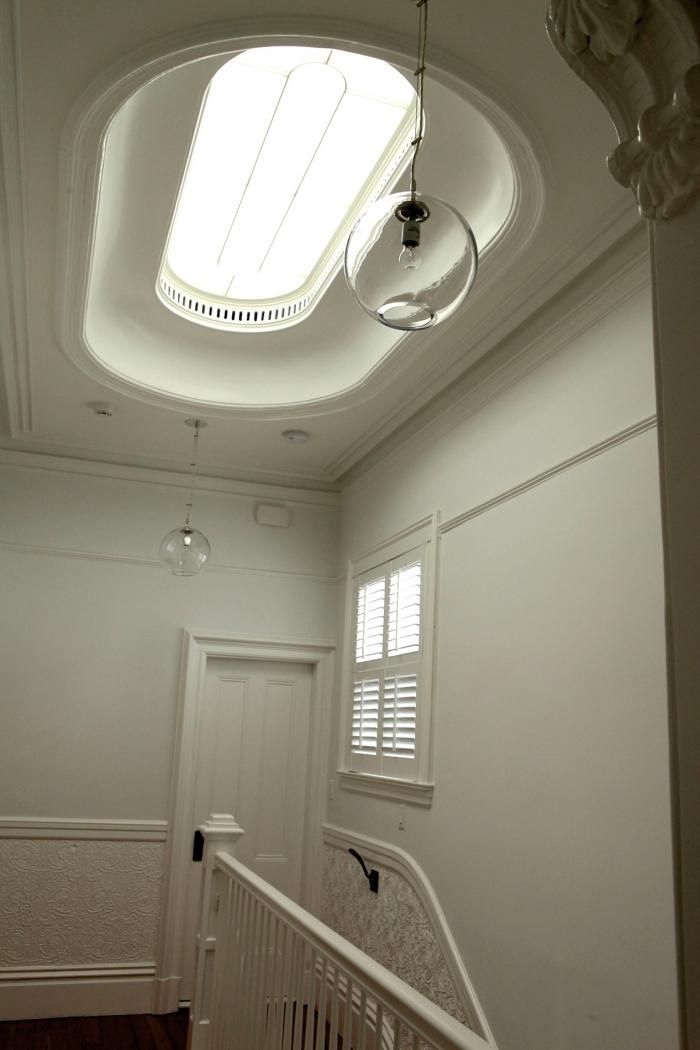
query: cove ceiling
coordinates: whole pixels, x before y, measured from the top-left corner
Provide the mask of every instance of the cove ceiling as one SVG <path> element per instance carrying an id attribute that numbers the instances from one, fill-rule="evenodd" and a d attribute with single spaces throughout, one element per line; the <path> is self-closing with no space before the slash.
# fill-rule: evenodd
<path id="1" fill-rule="evenodd" d="M 187 461 L 189 434 L 181 421 L 197 412 L 210 422 L 202 448 L 202 472 L 329 488 L 400 427 L 409 429 L 431 412 L 430 401 L 449 388 L 455 398 L 469 391 L 470 368 L 637 222 L 633 206 L 599 161 L 615 142 L 601 107 L 569 73 L 546 40 L 540 1 L 496 0 L 488 5 L 432 0 L 426 89 L 428 133 L 418 166 L 419 188 L 456 205 L 472 224 L 481 253 L 480 275 L 464 307 L 443 327 L 406 336 L 373 323 L 353 300 L 340 271 L 305 321 L 280 331 L 218 331 L 177 316 L 159 301 L 155 287 L 177 194 L 206 85 L 219 68 L 242 49 L 276 43 L 343 48 L 385 59 L 410 78 L 414 62 L 414 7 L 405 0 L 355 3 L 351 11 L 337 0 L 302 4 L 236 3 L 144 0 L 130 9 L 101 0 L 0 0 L 0 32 L 10 53 L 0 67 L 4 206 L 11 219 L 2 261 L 13 276 L 0 290 L 4 420 L 0 440 L 6 448 L 178 469 Z M 312 440 L 292 447 L 280 437 L 287 428 L 309 430 Z M 115 405 L 112 418 L 98 417 L 85 405 L 105 400 Z"/>

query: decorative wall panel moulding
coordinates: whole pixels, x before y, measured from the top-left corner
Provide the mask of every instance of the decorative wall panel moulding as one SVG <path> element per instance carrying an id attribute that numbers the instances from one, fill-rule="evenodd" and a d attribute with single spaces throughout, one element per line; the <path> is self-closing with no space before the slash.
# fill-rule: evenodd
<path id="1" fill-rule="evenodd" d="M 73 840 L 77 841 L 95 839 L 106 841 L 143 841 L 164 842 L 167 837 L 167 821 L 106 820 L 71 818 L 0 817 L 0 838 Z"/>
<path id="2" fill-rule="evenodd" d="M 0 963 L 6 980 L 8 970 L 20 971 L 51 968 L 137 965 L 151 967 L 155 959 L 164 857 L 163 841 L 83 840 L 73 837 L 0 838 L 0 870 L 3 876 L 0 897 L 0 927 L 4 931 L 0 944 Z"/>
<path id="3" fill-rule="evenodd" d="M 523 494 L 569 469 L 596 457 L 656 427 L 657 420 L 655 415 L 651 415 L 623 429 L 615 434 L 517 485 L 502 492 L 490 499 L 448 519 L 439 526 L 440 535 L 447 533 L 489 510 Z"/>
<path id="4" fill-rule="evenodd" d="M 622 185 L 633 190 L 642 216 L 652 219 L 673 219 L 700 191 L 700 7 L 695 0 L 551 0 L 545 25 L 552 43 L 573 71 L 590 86 L 610 113 L 621 143 L 607 161 L 611 172 Z"/>
<path id="5" fill-rule="evenodd" d="M 383 964 L 494 1046 L 494 1039 L 436 895 L 424 872 L 411 855 L 399 847 L 326 823 L 323 827 L 324 851 L 324 883 L 322 893 L 322 918 L 324 922 Z M 380 869 L 380 893 L 369 902 L 364 880 L 357 877 L 357 864 L 347 853 L 350 847 L 357 849 L 368 863 Z"/>
<path id="6" fill-rule="evenodd" d="M 80 559 L 91 561 L 103 561 L 137 565 L 157 570 L 162 574 L 164 565 L 158 559 L 116 554 L 118 553 L 84 551 L 54 547 L 15 543 L 0 540 L 0 550 L 5 550 L 34 555 L 45 555 Z M 335 585 L 338 577 L 261 568 L 209 563 L 206 568 L 208 573 L 216 572 L 229 573 L 236 575 L 270 577 L 277 579 L 288 579 L 326 585 Z"/>

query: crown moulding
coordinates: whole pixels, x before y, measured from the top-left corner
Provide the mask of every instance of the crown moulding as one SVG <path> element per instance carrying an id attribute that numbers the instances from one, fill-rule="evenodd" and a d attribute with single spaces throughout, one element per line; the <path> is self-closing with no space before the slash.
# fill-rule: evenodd
<path id="1" fill-rule="evenodd" d="M 613 119 L 620 143 L 608 158 L 609 171 L 620 184 L 633 191 L 642 217 L 653 219 L 672 219 L 700 194 L 700 7 L 692 0 L 550 0 L 545 26 L 553 46 L 576 74 L 595 92 Z"/>

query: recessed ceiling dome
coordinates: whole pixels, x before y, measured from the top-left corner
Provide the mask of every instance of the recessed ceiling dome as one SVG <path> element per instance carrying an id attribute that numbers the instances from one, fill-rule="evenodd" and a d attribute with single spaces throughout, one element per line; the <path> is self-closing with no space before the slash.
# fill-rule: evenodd
<path id="1" fill-rule="evenodd" d="M 328 43 L 300 51 L 276 37 L 272 48 L 260 36 L 235 49 L 228 37 L 225 49 L 214 39 L 193 57 L 187 50 L 170 55 L 171 66 L 148 78 L 138 65 L 133 70 L 134 89 L 115 110 L 112 82 L 75 117 L 76 134 L 67 146 L 69 179 L 63 197 L 70 203 L 61 325 L 64 348 L 77 365 L 105 386 L 156 404 L 201 413 L 286 419 L 352 408 L 411 374 L 415 382 L 448 366 L 463 343 L 449 319 L 435 343 L 430 334 L 405 336 L 370 319 L 354 300 L 339 268 L 346 229 L 371 197 L 406 187 L 406 146 L 412 134 L 413 61 L 373 46 L 374 58 Z M 513 265 L 540 212 L 518 207 L 522 200 L 538 199 L 539 187 L 520 133 L 495 104 L 455 75 L 432 68 L 426 83 L 427 140 L 420 162 L 421 189 L 449 202 L 470 221 L 483 263 L 479 284 L 459 319 L 467 317 L 501 266 Z M 228 143 L 219 159 L 213 185 L 206 182 L 211 164 L 194 156 L 210 98 L 233 72 L 267 84 L 267 94 L 235 89 L 235 102 L 221 94 L 219 120 Z M 275 115 L 307 77 L 325 77 L 324 106 L 335 84 L 334 107 L 326 106 L 311 135 L 303 121 L 276 123 Z M 266 183 L 266 138 L 284 188 L 284 201 Z M 257 136 L 240 145 L 236 128 L 257 123 Z M 266 226 L 266 245 L 253 243 L 261 216 Z M 127 82 L 120 68 L 114 74 L 123 99 Z M 315 209 L 295 213 L 305 195 Z M 263 317 L 286 306 L 292 317 Z M 216 310 L 237 310 L 239 317 L 216 317 Z M 190 189 L 184 174 L 201 170 Z M 342 160 L 333 175 L 330 152 Z M 304 94 L 313 109 L 318 91 Z M 334 130 L 332 116 L 345 114 Z"/>
<path id="2" fill-rule="evenodd" d="M 241 53 L 218 70 L 207 88 L 158 278 L 157 292 L 167 306 L 189 319 L 214 328 L 258 330 L 285 327 L 300 321 L 313 309 L 337 271 L 350 229 L 365 207 L 379 196 L 406 159 L 413 133 L 416 93 L 405 77 L 385 61 L 340 50 L 303 47 L 260 47 Z"/>

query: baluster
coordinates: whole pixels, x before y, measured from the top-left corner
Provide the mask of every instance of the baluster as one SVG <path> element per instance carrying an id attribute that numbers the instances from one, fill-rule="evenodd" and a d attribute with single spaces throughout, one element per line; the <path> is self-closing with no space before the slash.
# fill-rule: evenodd
<path id="1" fill-rule="evenodd" d="M 358 1024 L 357 1050 L 365 1050 L 366 1043 L 367 995 L 365 988 L 360 988 L 360 1000 Z"/>
<path id="2" fill-rule="evenodd" d="M 346 979 L 345 994 L 344 1018 L 343 1031 L 343 1050 L 352 1050 L 353 1001 L 354 985 L 351 978 L 348 974 Z"/>
<path id="3" fill-rule="evenodd" d="M 397 1013 L 394 1016 L 393 1050 L 400 1050 L 401 1036 L 401 1021 Z"/>
<path id="4" fill-rule="evenodd" d="M 253 1019 L 251 1042 L 252 1050 L 257 1050 L 264 1044 L 268 993 L 265 973 L 269 951 L 271 925 L 273 920 L 270 911 L 262 905 L 262 911 L 260 931 L 257 943 L 255 961 L 255 970 L 253 984 L 253 998 L 251 1004 Z"/>
<path id="5" fill-rule="evenodd" d="M 375 1020 L 375 1050 L 383 1050 L 383 1032 L 384 1004 L 377 1000 Z"/>
<path id="6" fill-rule="evenodd" d="M 305 998 L 307 982 L 307 972 L 306 968 L 308 952 L 306 942 L 300 936 L 299 941 L 299 953 L 296 1004 L 294 1028 L 294 1034 L 292 1050 L 301 1050 L 304 1031 L 304 1020 Z"/>
<path id="7" fill-rule="evenodd" d="M 286 1033 L 291 1024 L 292 999 L 291 992 L 291 974 L 293 961 L 294 939 L 293 933 L 286 923 L 283 923 L 283 950 L 280 989 L 280 1022 L 276 1050 L 283 1050 L 285 1042 Z"/>
<path id="8" fill-rule="evenodd" d="M 292 1044 L 295 1027 L 295 1021 L 298 1017 L 298 1000 L 300 957 L 300 937 L 289 927 L 289 973 L 286 988 L 286 1001 L 285 1020 L 281 1050 L 292 1050 Z"/>
<path id="9" fill-rule="evenodd" d="M 331 997 L 330 1024 L 328 1042 L 328 1050 L 338 1050 L 338 1026 L 339 1004 L 339 981 L 340 975 L 337 966 L 333 966 L 333 975 Z"/>
<path id="10" fill-rule="evenodd" d="M 318 1021 L 316 1037 L 316 1050 L 324 1050 L 325 1042 L 326 1009 L 327 1005 L 327 985 L 328 963 L 324 956 L 321 961 L 319 985 Z"/>
<path id="11" fill-rule="evenodd" d="M 245 929 L 245 942 L 244 967 L 241 1002 L 242 1019 L 241 1032 L 241 1050 L 258 1050 L 252 1046 L 251 1036 L 252 1022 L 251 997 L 252 999 L 255 944 L 255 931 L 258 913 L 258 903 L 252 894 L 248 894 L 249 901 Z"/>
<path id="12" fill-rule="evenodd" d="M 315 949 L 311 948 L 309 958 L 309 982 L 308 980 L 309 994 L 306 1003 L 307 1010 L 306 1011 L 304 1039 L 304 1050 L 312 1050 L 314 1043 L 314 1033 L 316 998 L 316 977 L 317 955 Z"/>
<path id="13" fill-rule="evenodd" d="M 270 1009 L 268 1015 L 267 1046 L 274 1050 L 278 1050 L 277 1035 L 278 1012 L 280 1007 L 278 988 L 281 966 L 280 946 L 282 939 L 283 924 L 275 917 L 275 926 L 274 949 L 272 955 L 272 967 L 270 981 Z"/>
<path id="14" fill-rule="evenodd" d="M 232 883 L 228 878 L 222 894 L 224 898 L 223 908 L 220 901 L 219 907 L 220 917 L 217 935 L 217 944 L 211 1000 L 211 1012 L 209 1020 L 211 1030 L 209 1048 L 215 1050 L 220 1043 L 222 1020 L 223 988 L 229 972 L 229 957 L 232 939 L 230 925 L 232 906 Z"/>

